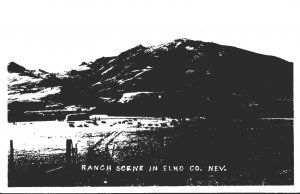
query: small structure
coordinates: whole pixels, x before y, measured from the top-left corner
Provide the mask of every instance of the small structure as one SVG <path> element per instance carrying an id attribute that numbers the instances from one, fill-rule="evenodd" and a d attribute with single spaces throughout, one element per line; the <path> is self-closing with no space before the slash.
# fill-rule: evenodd
<path id="1" fill-rule="evenodd" d="M 88 114 L 86 113 L 73 113 L 75 114 L 70 114 L 66 115 L 66 117 L 65 121 L 75 121 L 84 120 L 88 120 L 90 119 Z"/>

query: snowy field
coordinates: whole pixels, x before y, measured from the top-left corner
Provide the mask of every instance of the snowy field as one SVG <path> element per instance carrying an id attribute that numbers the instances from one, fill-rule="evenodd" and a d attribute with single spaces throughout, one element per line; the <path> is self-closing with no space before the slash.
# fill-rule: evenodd
<path id="1" fill-rule="evenodd" d="M 141 117 L 123 117 L 98 116 L 91 117 L 99 119 L 101 117 L 101 120 L 96 120 L 96 124 L 89 121 L 49 121 L 27 122 L 18 122 L 14 124 L 10 123 L 10 139 L 13 140 L 13 144 L 16 160 L 18 155 L 29 154 L 37 154 L 41 155 L 65 153 L 66 147 L 66 139 L 72 139 L 74 147 L 77 143 L 78 153 L 81 154 L 85 154 L 90 146 L 94 145 L 99 141 L 104 138 L 105 134 L 113 132 L 119 132 L 123 131 L 128 132 L 132 131 L 154 130 L 157 128 L 170 128 L 176 121 L 175 119 L 167 118 Z M 120 136 L 117 141 L 122 141 Z"/>

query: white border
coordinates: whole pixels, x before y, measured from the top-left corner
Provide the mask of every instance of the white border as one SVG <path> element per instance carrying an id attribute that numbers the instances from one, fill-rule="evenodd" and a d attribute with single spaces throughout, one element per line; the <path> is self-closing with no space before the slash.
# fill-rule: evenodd
<path id="1" fill-rule="evenodd" d="M 0 81 L 1 102 L 0 107 L 1 131 L 0 152 L 2 156 L 0 162 L 0 180 L 1 192 L 52 192 L 156 192 L 274 192 L 293 192 L 300 191 L 299 167 L 300 135 L 298 130 L 300 125 L 298 117 L 299 103 L 299 80 L 298 76 L 300 72 L 299 42 L 300 27 L 298 22 L 300 5 L 298 0 L 283 1 L 259 1 L 255 0 L 239 1 L 196 1 L 192 0 L 188 1 L 180 0 L 167 1 L 163 0 L 159 1 L 155 0 L 142 1 L 132 0 L 125 1 L 123 0 L 106 2 L 102 1 L 58 1 L 54 0 L 38 1 L 19 1 L 9 0 L 0 2 L 0 54 L 1 58 Z M 133 41 L 124 41 L 115 52 L 122 51 L 135 45 L 140 42 L 147 44 L 157 44 L 170 41 L 174 38 L 179 38 L 183 37 L 234 46 L 264 54 L 274 55 L 294 63 L 294 90 L 295 124 L 294 128 L 295 146 L 295 186 L 225 186 L 159 187 L 109 187 L 41 188 L 7 188 L 7 164 L 8 142 L 6 133 L 9 128 L 7 124 L 7 103 L 6 99 L 7 87 L 6 66 L 14 54 L 27 56 L 26 52 L 18 51 L 19 47 L 25 47 L 13 41 L 17 39 L 25 44 L 27 37 L 16 37 L 16 30 L 22 34 L 26 29 L 34 26 L 41 27 L 56 27 L 65 26 L 65 30 L 77 25 L 90 26 L 99 24 L 109 26 L 120 25 L 124 29 L 136 26 L 146 29 L 134 35 L 137 39 Z M 191 31 L 195 31 L 195 26 L 199 26 L 199 31 L 187 35 L 186 27 Z M 40 38 L 32 36 L 30 41 L 39 43 Z M 104 17 L 109 15 L 105 20 L 97 21 L 98 16 Z M 122 34 L 112 32 L 110 36 L 117 36 Z M 156 27 L 155 32 L 148 27 Z M 118 47 L 118 43 L 112 43 L 114 47 Z M 128 37 L 134 31 L 128 31 Z M 176 31 L 170 35 L 168 31 Z M 89 60 L 95 60 L 92 55 Z M 143 35 L 148 30 L 149 34 Z M 12 46 L 11 42 L 16 43 Z"/>

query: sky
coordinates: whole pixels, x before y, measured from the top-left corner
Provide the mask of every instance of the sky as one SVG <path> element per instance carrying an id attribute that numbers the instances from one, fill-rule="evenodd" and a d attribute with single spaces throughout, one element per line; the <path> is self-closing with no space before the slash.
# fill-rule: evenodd
<path id="1" fill-rule="evenodd" d="M 111 1 L 91 0 L 87 1 L 37 0 L 20 1 L 10 0 L 0 7 L 1 34 L 0 38 L 1 63 L 6 64 L 13 61 L 29 69 L 41 69 L 51 72 L 59 72 L 75 68 L 83 62 L 93 61 L 103 56 L 114 56 L 139 44 L 146 46 L 156 45 L 172 41 L 179 38 L 186 38 L 234 46 L 259 53 L 276 56 L 292 62 L 296 53 L 286 49 L 296 45 L 294 38 L 300 33 L 299 27 L 291 29 L 296 23 L 296 15 L 299 5 L 296 1 L 237 1 L 229 0 L 225 1 L 177 0 L 147 0 Z"/>

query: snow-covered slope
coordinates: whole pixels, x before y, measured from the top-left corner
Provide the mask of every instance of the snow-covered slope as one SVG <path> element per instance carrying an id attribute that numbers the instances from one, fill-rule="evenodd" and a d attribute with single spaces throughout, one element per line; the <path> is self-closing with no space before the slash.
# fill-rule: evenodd
<path id="1" fill-rule="evenodd" d="M 9 103 L 20 102 L 43 102 L 45 106 L 53 104 L 63 104 L 64 106 L 77 105 L 90 107 L 95 106 L 108 109 L 109 104 L 129 104 L 133 107 L 135 103 L 151 107 L 154 103 L 157 108 L 170 109 L 177 106 L 188 107 L 197 110 L 205 104 L 228 105 L 244 107 L 251 102 L 259 104 L 278 98 L 289 99 L 293 97 L 293 64 L 278 58 L 259 54 L 233 47 L 186 39 L 177 39 L 172 42 L 154 46 L 146 47 L 139 45 L 113 57 L 103 57 L 89 63 L 84 62 L 75 69 L 61 73 L 51 74 L 41 70 L 31 71 L 13 62 L 8 65 L 9 77 Z"/>

